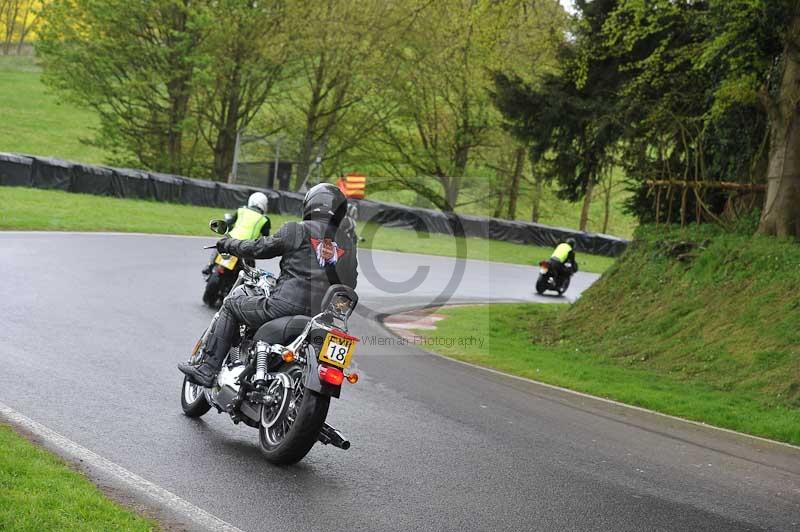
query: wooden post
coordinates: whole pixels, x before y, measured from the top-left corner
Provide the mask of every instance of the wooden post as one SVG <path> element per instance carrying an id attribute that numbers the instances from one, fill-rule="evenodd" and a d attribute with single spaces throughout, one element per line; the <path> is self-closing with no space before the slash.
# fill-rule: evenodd
<path id="1" fill-rule="evenodd" d="M 657 186 L 656 203 L 656 227 L 658 227 L 660 219 L 661 194 L 661 188 Z"/>
<path id="2" fill-rule="evenodd" d="M 680 222 L 681 228 L 685 228 L 686 216 L 686 207 L 687 199 L 688 187 L 684 186 L 682 190 L 681 196 L 680 217 Z"/>
<path id="3" fill-rule="evenodd" d="M 671 215 L 673 207 L 673 191 L 671 183 L 667 190 L 668 200 L 668 204 L 667 215 L 665 223 L 667 224 L 671 224 Z"/>

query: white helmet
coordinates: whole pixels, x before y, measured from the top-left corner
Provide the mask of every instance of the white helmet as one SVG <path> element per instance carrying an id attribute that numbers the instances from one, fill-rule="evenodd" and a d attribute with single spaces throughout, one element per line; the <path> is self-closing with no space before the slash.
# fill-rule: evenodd
<path id="1" fill-rule="evenodd" d="M 248 203 L 248 207 L 258 209 L 262 214 L 266 214 L 268 206 L 268 198 L 263 192 L 257 192 L 252 194 L 249 198 Z"/>

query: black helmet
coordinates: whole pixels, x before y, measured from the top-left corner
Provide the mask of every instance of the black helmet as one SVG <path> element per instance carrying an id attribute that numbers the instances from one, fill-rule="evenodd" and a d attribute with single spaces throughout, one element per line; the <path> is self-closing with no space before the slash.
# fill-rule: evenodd
<path id="1" fill-rule="evenodd" d="M 576 242 L 574 238 L 570 237 L 571 238 L 567 238 L 565 242 L 571 247 L 572 247 L 574 250 L 576 246 Z"/>
<path id="2" fill-rule="evenodd" d="M 338 225 L 344 217 L 347 211 L 347 200 L 343 193 L 334 185 L 327 183 L 321 183 L 313 187 L 306 193 L 303 204 L 303 220 L 318 219 L 326 220 Z"/>

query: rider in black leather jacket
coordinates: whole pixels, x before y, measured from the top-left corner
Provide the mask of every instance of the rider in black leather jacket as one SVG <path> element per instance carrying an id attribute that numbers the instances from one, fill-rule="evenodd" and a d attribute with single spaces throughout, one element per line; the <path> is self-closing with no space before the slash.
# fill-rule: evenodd
<path id="1" fill-rule="evenodd" d="M 320 184 L 309 190 L 304 199 L 303 222 L 287 222 L 275 235 L 254 240 L 238 240 L 225 238 L 216 243 L 219 253 L 230 253 L 244 259 L 265 259 L 281 256 L 280 274 L 269 298 L 265 296 L 232 295 L 226 298 L 204 346 L 205 352 L 200 365 L 180 364 L 179 368 L 193 382 L 208 387 L 212 386 L 216 376 L 241 324 L 254 328 L 279 317 L 290 315 L 313 315 L 319 312 L 321 299 L 332 284 L 344 284 L 355 289 L 357 278 L 357 245 L 349 232 L 338 228 L 347 210 L 347 200 L 338 188 L 329 184 Z"/>

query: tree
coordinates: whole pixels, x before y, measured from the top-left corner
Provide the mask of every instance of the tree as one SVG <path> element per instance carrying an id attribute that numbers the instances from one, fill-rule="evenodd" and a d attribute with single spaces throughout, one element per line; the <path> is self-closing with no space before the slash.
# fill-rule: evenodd
<path id="1" fill-rule="evenodd" d="M 96 143 L 113 151 L 119 161 L 126 162 L 132 158 L 146 168 L 179 173 L 191 171 L 192 153 L 187 154 L 187 140 L 183 134 L 194 129 L 189 103 L 194 90 L 196 68 L 205 60 L 197 53 L 204 34 L 203 20 L 198 17 L 195 0 L 156 0 L 146 3 L 121 0 L 55 0 L 44 9 L 37 50 L 45 69 L 44 80 L 51 86 L 64 91 L 75 101 L 96 111 L 101 121 Z M 193 152 L 195 144 L 189 143 L 188 151 Z"/>
<path id="2" fill-rule="evenodd" d="M 404 47 L 399 51 L 401 61 L 400 72 L 388 89 L 388 100 L 394 104 L 396 117 L 381 128 L 378 141 L 386 158 L 383 168 L 403 187 L 412 189 L 443 210 L 452 211 L 459 203 L 459 197 L 473 163 L 481 152 L 492 149 L 492 132 L 500 126 L 500 118 L 490 96 L 492 72 L 507 66 L 521 42 L 534 42 L 538 36 L 544 48 L 550 41 L 541 28 L 549 29 L 558 6 L 556 2 L 468 0 L 447 0 L 431 4 L 410 31 Z"/>
<path id="3" fill-rule="evenodd" d="M 288 67 L 288 73 L 272 101 L 262 129 L 280 131 L 294 140 L 297 186 L 305 182 L 318 156 L 322 163 L 339 160 L 374 130 L 378 123 L 386 118 L 385 109 L 372 110 L 366 102 L 376 99 L 380 88 L 393 76 L 393 51 L 408 25 L 413 24 L 418 12 L 415 8 L 377 0 L 328 0 L 322 1 L 301 0 L 290 3 L 287 15 L 294 32 L 293 58 Z"/>
<path id="4" fill-rule="evenodd" d="M 604 21 L 615 5 L 612 0 L 599 0 L 592 2 L 576 2 L 583 15 L 575 26 L 570 39 L 563 38 L 558 53 L 562 69 L 548 71 L 538 79 L 525 79 L 513 72 L 498 72 L 494 80 L 494 101 L 507 120 L 507 128 L 529 147 L 532 168 L 543 168 L 546 175 L 558 180 L 557 196 L 572 201 L 584 198 L 579 223 L 580 230 L 587 230 L 589 210 L 595 184 L 613 162 L 613 151 L 621 133 L 621 127 L 615 116 L 617 78 L 614 61 L 598 56 L 595 43 Z M 541 174 L 537 173 L 536 199 L 532 218 L 538 218 L 538 202 L 541 196 Z"/>
<path id="5" fill-rule="evenodd" d="M 634 111 L 625 121 L 633 126 L 628 136 L 626 157 L 629 170 L 649 173 L 650 180 L 659 172 L 671 178 L 675 173 L 684 181 L 732 181 L 746 184 L 766 180 L 768 185 L 759 231 L 764 234 L 800 236 L 800 148 L 798 104 L 800 100 L 800 57 L 797 52 L 800 35 L 800 8 L 796 0 L 713 0 L 706 2 L 659 0 L 645 4 L 632 0 L 621 0 L 605 27 L 606 47 L 620 62 L 620 70 L 630 74 L 622 95 Z M 696 207 L 715 219 L 729 203 L 720 190 L 705 197 L 693 188 Z M 668 221 L 677 208 L 683 221 L 686 209 L 685 191 L 679 207 L 667 208 Z M 648 215 L 640 202 L 645 195 L 640 187 L 635 200 L 641 217 Z"/>
<path id="6" fill-rule="evenodd" d="M 39 13 L 42 7 L 42 2 L 35 0 L 0 0 L 0 28 L 3 28 L 2 34 L 3 54 L 8 55 L 11 51 L 12 47 L 16 42 L 16 54 L 22 53 L 22 47 L 30 33 L 38 23 Z"/>
<path id="7" fill-rule="evenodd" d="M 232 169 L 238 134 L 247 127 L 265 103 L 280 79 L 291 52 L 292 45 L 289 34 L 292 30 L 286 20 L 287 16 L 285 3 L 280 1 L 261 1 L 221 0 L 203 7 L 208 21 L 208 36 L 203 39 L 204 56 L 208 58 L 203 74 L 209 78 L 207 83 L 197 84 L 197 102 L 195 106 L 201 121 L 200 130 L 213 155 L 213 176 L 223 181 L 228 178 Z"/>
<path id="8" fill-rule="evenodd" d="M 759 102 L 766 117 L 769 145 L 766 169 L 767 191 L 759 228 L 760 234 L 800 237 L 800 3 L 796 0 L 714 0 L 709 2 L 709 23 L 720 30 L 708 37 L 708 49 L 698 64 L 699 68 L 713 69 L 721 75 L 714 94 L 716 107 L 725 109 L 737 104 Z"/>

